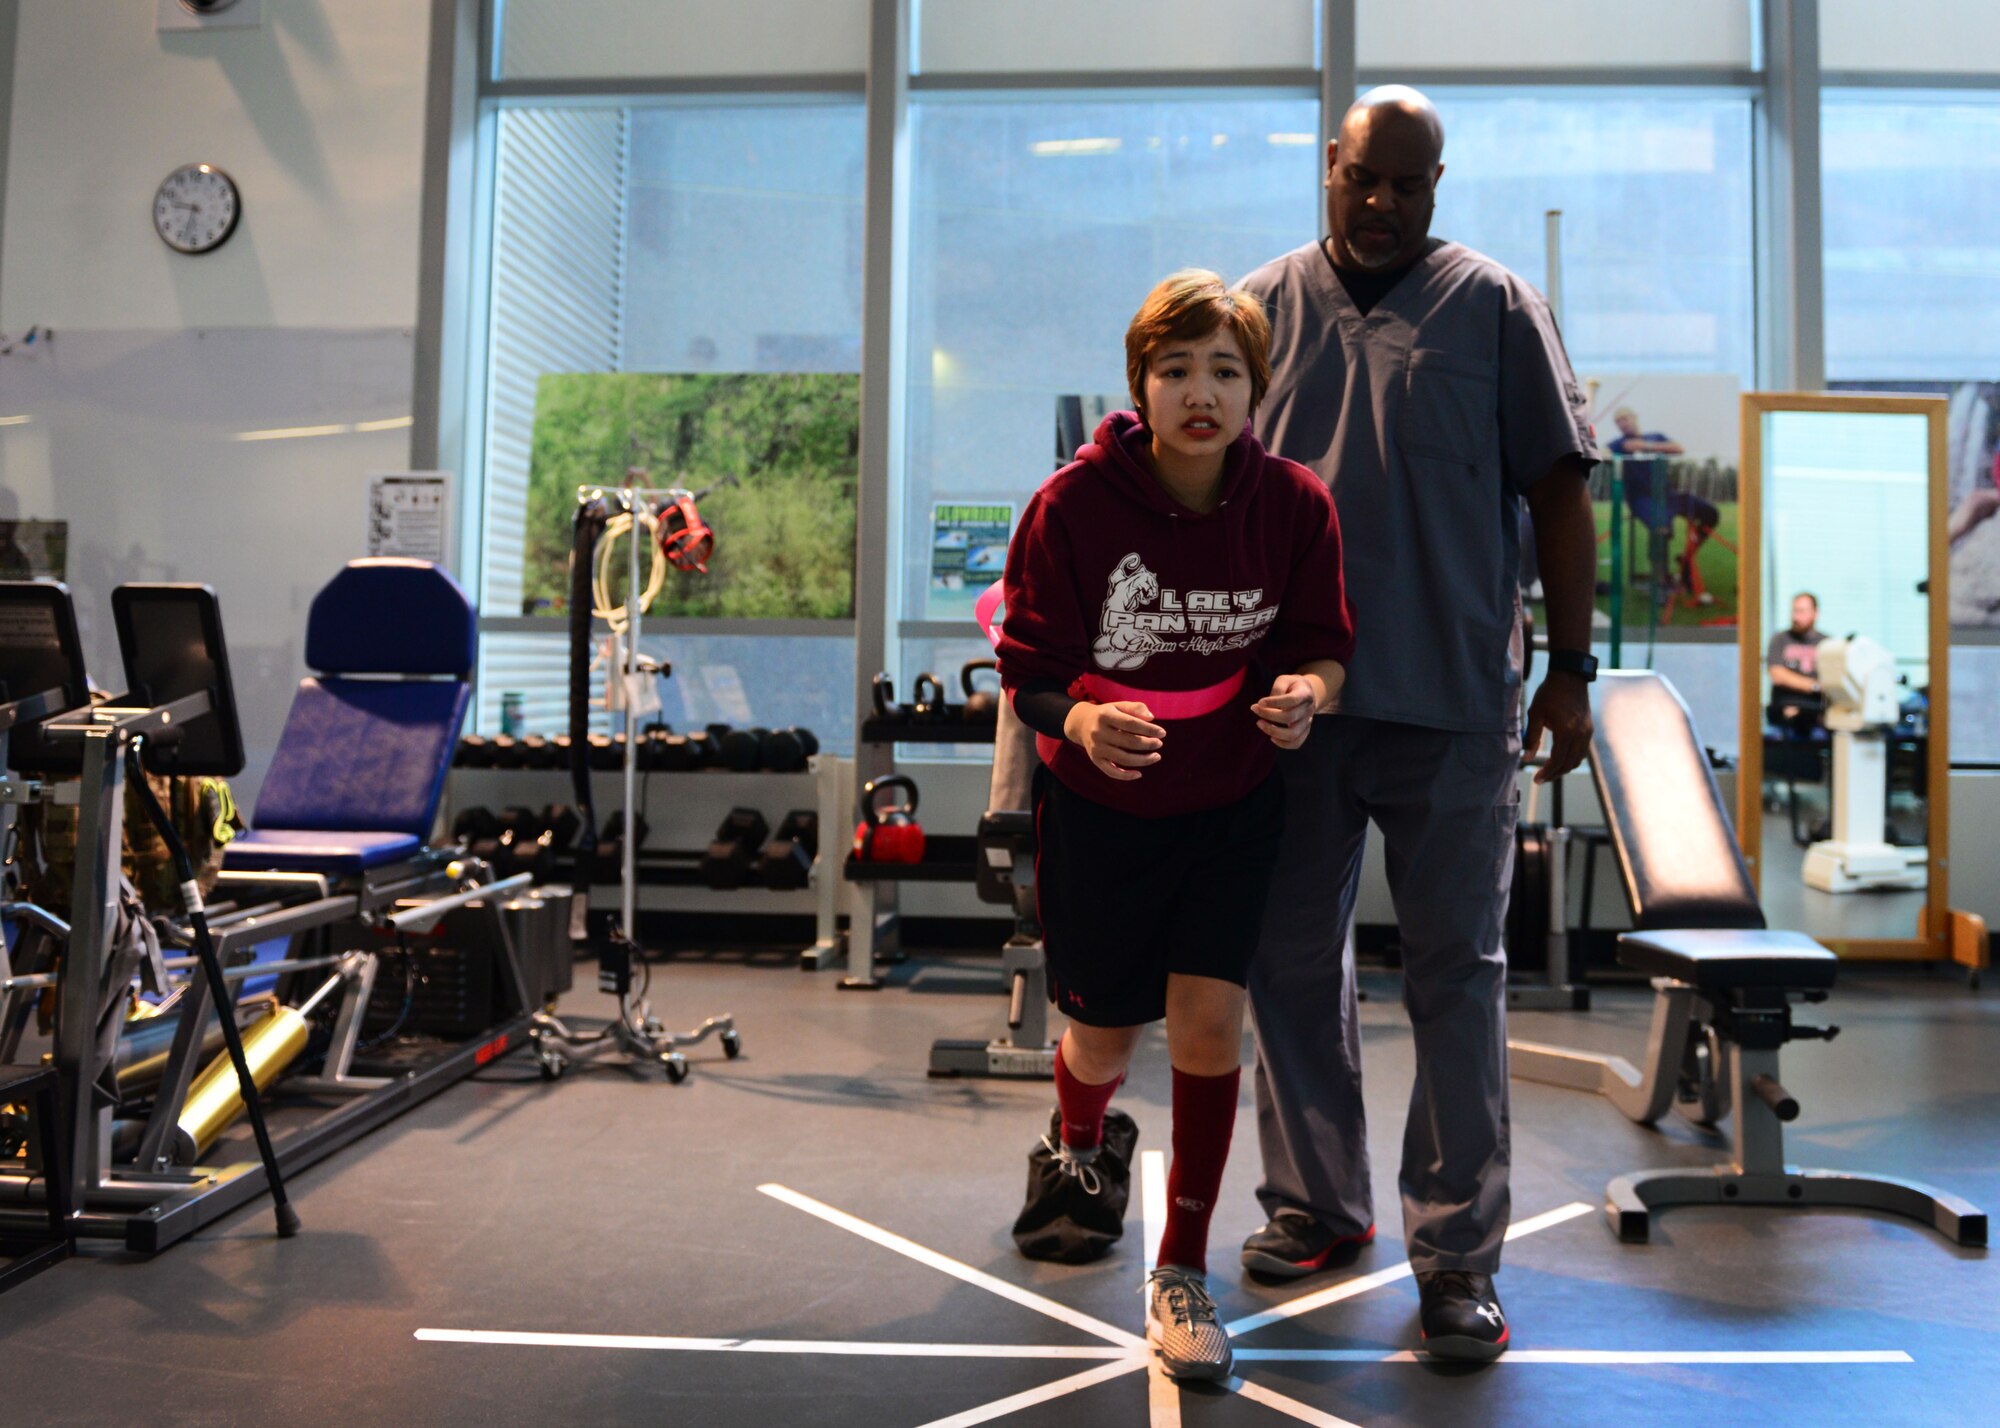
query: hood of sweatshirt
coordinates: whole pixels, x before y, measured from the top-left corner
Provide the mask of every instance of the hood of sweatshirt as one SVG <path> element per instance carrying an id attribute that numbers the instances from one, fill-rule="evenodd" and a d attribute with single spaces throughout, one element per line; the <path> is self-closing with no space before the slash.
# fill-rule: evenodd
<path id="1" fill-rule="evenodd" d="M 1196 513 L 1177 503 L 1155 474 L 1151 459 L 1152 430 L 1133 411 L 1114 411 L 1102 419 L 1091 441 L 1077 450 L 1075 459 L 1088 465 L 1137 506 L 1162 516 L 1181 521 L 1241 520 L 1243 501 L 1265 461 L 1264 448 L 1247 425 L 1226 450 L 1218 507 L 1207 513 Z"/>

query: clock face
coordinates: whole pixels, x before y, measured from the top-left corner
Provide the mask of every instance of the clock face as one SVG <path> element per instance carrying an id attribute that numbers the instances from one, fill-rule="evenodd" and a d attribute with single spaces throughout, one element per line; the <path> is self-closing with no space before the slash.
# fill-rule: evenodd
<path id="1" fill-rule="evenodd" d="M 208 164 L 190 164 L 174 170 L 159 186 L 153 208 L 153 221 L 160 238 L 176 251 L 192 254 L 206 253 L 220 246 L 232 234 L 240 215 L 239 195 L 232 179 L 220 169 Z"/>

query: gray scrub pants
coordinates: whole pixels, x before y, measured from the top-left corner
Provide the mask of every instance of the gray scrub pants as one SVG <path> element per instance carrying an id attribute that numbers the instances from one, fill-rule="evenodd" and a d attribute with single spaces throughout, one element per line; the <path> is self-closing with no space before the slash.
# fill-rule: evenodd
<path id="1" fill-rule="evenodd" d="M 1416 1077 L 1404 1137 L 1400 1186 L 1410 1262 L 1416 1270 L 1497 1271 L 1510 1210 L 1503 924 L 1512 877 L 1520 740 L 1511 734 L 1469 734 L 1333 714 L 1320 719 L 1303 749 L 1280 758 L 1287 794 L 1287 830 L 1248 984 L 1257 1051 L 1254 1080 L 1264 1177 L 1257 1192 L 1268 1216 L 1283 1206 L 1307 1211 L 1340 1234 L 1354 1234 L 1374 1222 L 1362 1087 L 1354 964 L 1345 954 L 1370 820 L 1384 833 L 1388 880 L 1401 933 L 1404 999 L 1415 1035 Z"/>

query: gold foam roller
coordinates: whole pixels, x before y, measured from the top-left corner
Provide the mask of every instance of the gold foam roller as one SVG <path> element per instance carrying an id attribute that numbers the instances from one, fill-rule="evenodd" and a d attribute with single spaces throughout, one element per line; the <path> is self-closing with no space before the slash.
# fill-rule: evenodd
<path id="1" fill-rule="evenodd" d="M 235 1070 L 226 1049 L 207 1065 L 192 1084 L 177 1123 L 174 1157 L 179 1164 L 192 1164 L 245 1110 Z M 281 1007 L 242 1032 L 244 1054 L 258 1090 L 266 1090 L 306 1047 L 309 1031 L 307 1020 L 297 1008 Z"/>

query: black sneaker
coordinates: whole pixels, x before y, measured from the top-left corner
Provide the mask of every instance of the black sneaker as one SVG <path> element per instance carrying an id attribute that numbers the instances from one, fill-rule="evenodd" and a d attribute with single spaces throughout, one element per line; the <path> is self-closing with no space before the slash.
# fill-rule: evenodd
<path id="1" fill-rule="evenodd" d="M 1492 1276 L 1464 1271 L 1449 1270 L 1418 1274 L 1422 1349 L 1429 1357 L 1454 1360 L 1489 1361 L 1499 1357 L 1509 1345 L 1510 1331 L 1494 1291 Z"/>
<path id="2" fill-rule="evenodd" d="M 1323 1269 L 1341 1250 L 1356 1250 L 1372 1241 L 1376 1228 L 1371 1224 L 1358 1234 L 1338 1235 L 1307 1212 L 1290 1208 L 1280 1209 L 1267 1224 L 1246 1239 L 1240 1256 L 1244 1268 L 1258 1275 L 1287 1279 L 1305 1276 Z"/>
<path id="3" fill-rule="evenodd" d="M 1049 1131 L 1030 1154 L 1026 1200 L 1011 1230 L 1020 1252 L 1029 1259 L 1072 1264 L 1088 1263 L 1104 1256 L 1121 1237 L 1131 1186 L 1131 1163 L 1138 1135 L 1136 1124 L 1122 1110 L 1107 1110 L 1100 1145 L 1092 1152 L 1075 1152 L 1060 1142 L 1061 1111 L 1053 1112 Z"/>

